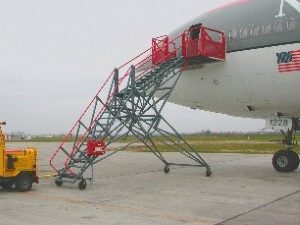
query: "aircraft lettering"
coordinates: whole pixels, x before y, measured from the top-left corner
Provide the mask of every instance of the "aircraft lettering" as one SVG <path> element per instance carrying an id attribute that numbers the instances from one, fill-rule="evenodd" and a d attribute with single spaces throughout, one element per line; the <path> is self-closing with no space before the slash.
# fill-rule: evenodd
<path id="1" fill-rule="evenodd" d="M 279 14 L 275 16 L 276 18 L 280 17 L 284 17 L 285 16 L 285 12 L 284 14 L 283 9 L 284 3 L 287 3 L 296 10 L 300 13 L 300 2 L 297 0 L 281 0 L 280 8 L 279 13 Z"/>

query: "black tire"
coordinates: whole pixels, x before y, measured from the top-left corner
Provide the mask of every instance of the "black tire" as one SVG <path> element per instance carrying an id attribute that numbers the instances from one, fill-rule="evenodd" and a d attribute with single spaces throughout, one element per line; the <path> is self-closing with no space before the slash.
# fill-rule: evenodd
<path id="1" fill-rule="evenodd" d="M 168 174 L 170 171 L 169 165 L 168 167 L 167 164 L 164 168 L 164 173 Z"/>
<path id="2" fill-rule="evenodd" d="M 293 171 L 295 170 L 298 169 L 299 165 L 299 157 L 298 153 L 294 152 L 296 151 L 289 150 L 291 151 L 288 151 L 290 155 L 290 156 L 293 160 L 292 172 Z"/>
<path id="3" fill-rule="evenodd" d="M 10 190 L 12 187 L 14 183 L 14 181 L 12 180 L 4 180 L 6 181 L 2 181 L 0 185 L 3 189 Z"/>
<path id="4" fill-rule="evenodd" d="M 62 186 L 63 184 L 63 180 L 60 178 L 56 178 L 55 181 L 56 186 Z"/>
<path id="5" fill-rule="evenodd" d="M 32 178 L 31 174 L 27 173 L 22 173 L 18 175 L 15 180 L 15 185 L 17 190 L 21 192 L 25 192 L 31 190 L 32 186 Z"/>
<path id="6" fill-rule="evenodd" d="M 87 186 L 86 181 L 84 178 L 83 180 L 82 180 L 78 183 L 78 187 L 80 190 L 84 190 L 86 187 Z"/>
<path id="7" fill-rule="evenodd" d="M 281 150 L 277 152 L 276 152 L 273 157 L 272 162 L 274 169 L 279 172 L 291 172 L 298 168 L 299 164 L 299 157 L 297 153 L 291 150 Z"/>
<path id="8" fill-rule="evenodd" d="M 206 172 L 206 177 L 211 177 L 212 173 L 212 172 L 209 168 Z"/>

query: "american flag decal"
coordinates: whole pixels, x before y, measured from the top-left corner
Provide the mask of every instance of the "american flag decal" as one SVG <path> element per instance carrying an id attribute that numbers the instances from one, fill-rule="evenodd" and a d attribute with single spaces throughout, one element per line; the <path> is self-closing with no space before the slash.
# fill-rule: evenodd
<path id="1" fill-rule="evenodd" d="M 296 50 L 294 51 L 290 51 L 286 52 L 276 53 L 277 59 L 277 63 L 279 72 L 282 73 L 298 71 L 300 71 L 300 50 Z"/>

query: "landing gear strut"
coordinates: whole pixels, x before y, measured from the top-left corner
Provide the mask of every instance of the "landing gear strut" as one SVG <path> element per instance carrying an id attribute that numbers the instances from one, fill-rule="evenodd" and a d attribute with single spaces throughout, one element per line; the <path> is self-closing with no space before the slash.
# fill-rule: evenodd
<path id="1" fill-rule="evenodd" d="M 293 147 L 297 144 L 295 136 L 296 132 L 298 129 L 298 119 L 293 119 L 293 124 L 292 129 L 288 130 L 287 132 L 281 131 L 285 138 L 283 142 L 286 146 L 284 150 L 281 150 L 275 153 L 272 160 L 273 167 L 279 172 L 291 172 L 295 170 L 299 167 L 299 156 L 293 149 Z"/>

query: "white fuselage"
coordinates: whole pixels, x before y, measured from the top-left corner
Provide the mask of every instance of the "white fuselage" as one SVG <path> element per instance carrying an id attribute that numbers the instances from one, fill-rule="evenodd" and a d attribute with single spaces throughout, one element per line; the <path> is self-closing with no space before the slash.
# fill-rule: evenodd
<path id="1" fill-rule="evenodd" d="M 171 102 L 189 107 L 236 116 L 255 118 L 264 118 L 273 117 L 279 115 L 298 118 L 300 117 L 300 106 L 299 102 L 300 90 L 300 72 L 279 73 L 277 66 L 277 62 L 276 53 L 300 49 L 300 42 L 293 44 L 289 44 L 228 53 L 226 61 L 207 64 L 200 68 L 184 71 L 170 99 Z"/>

